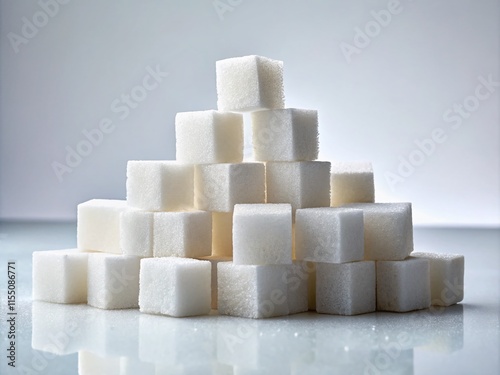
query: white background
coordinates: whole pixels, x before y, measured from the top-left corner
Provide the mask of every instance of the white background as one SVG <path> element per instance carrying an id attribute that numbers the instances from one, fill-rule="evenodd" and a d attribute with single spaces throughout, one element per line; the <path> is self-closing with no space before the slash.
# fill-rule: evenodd
<path id="1" fill-rule="evenodd" d="M 401 0 L 390 20 L 376 22 L 373 13 L 388 9 L 388 1 L 280 1 L 220 0 L 228 5 L 224 14 L 217 13 L 212 0 L 186 1 L 122 1 L 74 0 L 51 10 L 53 16 L 41 16 L 42 7 L 35 1 L 1 1 L 0 120 L 0 219 L 75 219 L 77 203 L 93 198 L 125 198 L 125 163 L 131 159 L 175 159 L 174 117 L 176 112 L 216 108 L 215 60 L 254 53 L 284 61 L 286 106 L 318 109 L 320 118 L 320 160 L 370 160 L 374 164 L 377 201 L 412 201 L 415 225 L 446 225 L 499 226 L 499 86 L 479 90 L 481 100 L 473 99 L 481 77 L 499 82 L 499 1 L 487 0 Z M 114 130 L 70 171 L 58 178 L 53 168 L 54 161 L 64 165 L 68 147 L 74 150 L 86 138 L 81 131 L 94 129 L 105 118 L 110 119 Z M 112 103 L 141 85 L 149 67 L 170 73 L 128 114 L 112 111 Z M 416 143 L 429 137 L 439 128 L 447 139 L 422 158 Z M 386 178 L 412 155 L 417 165 L 391 187 Z M 374 35 L 347 58 L 341 47 L 354 44 L 360 30 Z M 447 122 L 442 116 L 464 101 L 470 110 Z M 42 25 L 30 34 L 23 27 L 27 20 Z"/>

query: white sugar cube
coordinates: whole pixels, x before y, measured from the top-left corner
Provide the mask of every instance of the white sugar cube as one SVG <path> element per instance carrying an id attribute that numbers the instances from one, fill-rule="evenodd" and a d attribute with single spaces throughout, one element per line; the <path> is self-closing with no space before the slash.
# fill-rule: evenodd
<path id="1" fill-rule="evenodd" d="M 218 264 L 218 310 L 219 314 L 251 318 L 266 318 L 277 316 L 288 315 L 289 312 L 287 300 L 287 287 L 285 276 L 288 265 L 237 265 L 231 262 L 222 262 Z"/>
<path id="2" fill-rule="evenodd" d="M 374 203 L 374 178 L 372 164 L 368 162 L 332 162 L 331 169 L 331 206 L 336 207 L 350 203 Z"/>
<path id="3" fill-rule="evenodd" d="M 308 161 L 301 162 L 266 162 L 266 175 L 267 203 L 290 203 L 294 211 L 299 208 L 320 207 L 330 207 L 330 162 Z"/>
<path id="4" fill-rule="evenodd" d="M 289 314 L 294 314 L 308 311 L 308 286 L 311 274 L 314 269 L 314 265 L 312 263 L 301 261 L 294 261 L 287 269 L 285 278 L 288 292 L 287 297 L 288 306 L 289 310 Z"/>
<path id="5" fill-rule="evenodd" d="M 310 270 L 309 274 L 308 287 L 308 306 L 309 310 L 315 311 L 316 309 L 316 263 L 311 262 L 307 262 L 308 268 Z"/>
<path id="6" fill-rule="evenodd" d="M 252 137 L 255 160 L 264 161 L 306 161 L 317 160 L 319 148 L 318 139 L 318 115 L 316 110 L 312 110 L 290 108 L 282 109 L 257 111 L 251 113 L 252 125 Z"/>
<path id="7" fill-rule="evenodd" d="M 449 306 L 462 301 L 464 294 L 464 256 L 453 254 L 443 254 L 424 252 L 414 252 L 410 254 L 413 257 L 428 259 L 430 263 L 430 277 L 431 299 L 432 305 Z"/>
<path id="8" fill-rule="evenodd" d="M 290 204 L 235 204 L 233 219 L 233 260 L 235 264 L 259 265 L 272 264 L 292 264 L 292 212 Z"/>
<path id="9" fill-rule="evenodd" d="M 62 250 L 34 251 L 32 257 L 33 300 L 38 300 L 56 303 L 87 303 L 87 264 L 88 254 L 75 249 Z"/>
<path id="10" fill-rule="evenodd" d="M 402 312 L 428 308 L 431 304 L 430 289 L 430 267 L 428 259 L 410 257 L 401 261 L 378 261 L 376 266 L 377 278 L 377 310 L 387 311 Z"/>
<path id="11" fill-rule="evenodd" d="M 402 260 L 409 256 L 413 249 L 413 237 L 412 214 L 411 203 L 354 203 L 343 206 L 344 207 L 362 209 L 364 218 L 364 231 L 365 259 L 370 260 Z"/>
<path id="12" fill-rule="evenodd" d="M 211 265 L 208 261 L 173 257 L 169 258 L 145 258 L 141 260 L 139 304 L 141 312 L 179 317 L 209 314 L 211 305 Z"/>
<path id="13" fill-rule="evenodd" d="M 122 212 L 120 220 L 120 224 L 121 238 L 120 238 L 123 254 L 144 257 L 153 257 L 153 212 L 134 210 L 133 209 Z"/>
<path id="14" fill-rule="evenodd" d="M 231 212 L 212 212 L 212 256 L 232 257 L 233 252 L 232 241 L 233 213 Z"/>
<path id="15" fill-rule="evenodd" d="M 88 270 L 88 304 L 102 309 L 119 309 L 138 308 L 139 276 L 140 257 L 110 254 L 94 253 L 89 255 Z"/>
<path id="16" fill-rule="evenodd" d="M 187 112 L 177 113 L 175 120 L 176 142 L 176 159 L 181 162 L 197 164 L 208 163 L 237 163 L 243 161 L 243 118 L 241 114 L 211 110 L 205 111 Z"/>
<path id="17" fill-rule="evenodd" d="M 153 253 L 155 257 L 201 257 L 211 255 L 212 234 L 211 213 L 204 211 L 188 211 L 184 212 L 154 212 L 154 230 L 153 228 L 154 238 Z"/>
<path id="18" fill-rule="evenodd" d="M 120 237 L 120 216 L 127 208 L 127 202 L 123 200 L 93 199 L 78 205 L 77 222 L 77 249 L 97 251 L 121 254 Z"/>
<path id="19" fill-rule="evenodd" d="M 356 315 L 375 311 L 376 305 L 376 281 L 375 262 L 371 261 L 356 262 L 339 264 L 327 263 L 316 263 L 316 311 L 320 313 L 342 315 Z"/>
<path id="20" fill-rule="evenodd" d="M 222 60 L 216 62 L 216 80 L 218 101 L 217 104 L 219 110 L 228 111 L 252 111 L 262 109 L 284 108 L 283 67 L 283 62 L 259 56 L 253 55 Z"/>
<path id="21" fill-rule="evenodd" d="M 217 285 L 217 266 L 219 262 L 228 262 L 232 261 L 232 257 L 216 256 L 211 256 L 200 258 L 200 260 L 205 260 L 211 263 L 211 309 L 217 309 L 218 288 Z"/>
<path id="22" fill-rule="evenodd" d="M 129 206 L 143 210 L 150 211 L 179 211 L 193 208 L 193 201 L 194 193 L 193 189 L 194 177 L 194 169 L 192 165 L 173 161 L 150 160 L 148 161 L 129 161 L 127 164 L 127 178 L 126 182 L 127 198 L 127 202 Z"/>
<path id="23" fill-rule="evenodd" d="M 229 212 L 233 211 L 234 205 L 241 203 L 265 203 L 265 169 L 263 163 L 227 163 L 225 164 L 217 164 L 197 165 L 195 168 L 195 205 L 197 209 L 218 212 Z"/>
<path id="24" fill-rule="evenodd" d="M 298 209 L 296 213 L 295 232 L 296 258 L 300 260 L 329 263 L 342 263 L 362 260 L 364 255 L 363 220 L 363 211 L 359 209 L 323 207 L 321 208 L 314 208 Z"/>

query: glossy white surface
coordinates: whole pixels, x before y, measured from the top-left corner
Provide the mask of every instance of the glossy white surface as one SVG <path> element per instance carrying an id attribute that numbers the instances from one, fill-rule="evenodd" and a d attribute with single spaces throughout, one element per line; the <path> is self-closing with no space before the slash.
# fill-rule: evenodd
<path id="1" fill-rule="evenodd" d="M 31 301 L 31 252 L 35 250 L 67 248 L 75 245 L 75 224 L 22 224 L 0 223 L 1 262 L 3 271 L 1 278 L 1 352 L 6 354 L 6 260 L 16 260 L 17 276 L 17 369 L 9 369 L 2 354 L 0 373 L 77 374 L 79 365 L 82 374 L 161 374 L 165 373 L 200 374 L 424 374 L 431 372 L 461 374 L 499 374 L 500 231 L 496 229 L 415 229 L 415 248 L 419 251 L 451 252 L 465 255 L 465 297 L 462 303 L 445 309 L 420 311 L 402 314 L 390 313 L 376 313 L 350 317 L 333 316 L 308 313 L 265 320 L 254 320 L 217 316 L 215 311 L 209 316 L 181 319 L 141 314 L 136 310 L 106 311 L 83 305 L 60 305 Z"/>

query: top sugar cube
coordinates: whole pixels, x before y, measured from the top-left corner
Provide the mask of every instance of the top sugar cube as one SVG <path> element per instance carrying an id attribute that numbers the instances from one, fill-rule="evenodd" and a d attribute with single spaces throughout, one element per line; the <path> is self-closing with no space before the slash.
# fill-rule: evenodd
<path id="1" fill-rule="evenodd" d="M 284 108 L 283 67 L 283 62 L 259 56 L 253 55 L 216 61 L 216 73 L 218 104 L 218 109 L 222 111 L 231 111 L 242 112 L 266 109 L 277 109 Z"/>

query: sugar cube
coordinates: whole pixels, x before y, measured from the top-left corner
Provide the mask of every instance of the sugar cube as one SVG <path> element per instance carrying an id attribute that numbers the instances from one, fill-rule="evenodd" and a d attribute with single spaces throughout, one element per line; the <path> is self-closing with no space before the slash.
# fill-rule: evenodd
<path id="1" fill-rule="evenodd" d="M 254 55 L 221 60 L 216 62 L 216 81 L 218 102 L 217 100 L 218 109 L 224 111 L 234 111 L 238 112 L 251 111 L 263 109 L 275 109 L 284 107 L 283 68 L 283 62 L 259 56 Z"/>
<path id="2" fill-rule="evenodd" d="M 130 209 L 122 212 L 120 219 L 120 226 L 121 236 L 120 238 L 123 254 L 144 257 L 153 257 L 153 213 L 151 212 Z"/>
<path id="3" fill-rule="evenodd" d="M 232 241 L 233 213 L 231 212 L 212 212 L 212 256 L 232 257 L 233 252 Z"/>
<path id="4" fill-rule="evenodd" d="M 193 201 L 194 193 L 193 189 L 194 177 L 194 170 L 193 165 L 172 161 L 151 160 L 147 161 L 139 161 L 135 160 L 127 162 L 127 178 L 126 182 L 127 198 L 127 202 L 129 206 L 143 210 L 150 211 L 179 211 L 189 209 L 193 207 Z"/>
<path id="5" fill-rule="evenodd" d="M 342 263 L 362 260 L 364 255 L 363 218 L 363 211 L 359 209 L 341 208 L 322 207 L 320 208 L 314 208 L 298 209 L 296 213 L 296 220 L 295 224 L 296 258 L 302 260 L 329 263 Z"/>
<path id="6" fill-rule="evenodd" d="M 233 260 L 235 264 L 259 265 L 272 264 L 292 264 L 292 213 L 290 204 L 235 204 L 233 220 Z"/>
<path id="7" fill-rule="evenodd" d="M 374 178 L 372 164 L 368 162 L 332 162 L 331 169 L 331 207 L 337 207 L 344 204 L 360 202 L 370 203 L 374 203 Z"/>
<path id="8" fill-rule="evenodd" d="M 375 261 L 361 261 L 341 264 L 325 263 L 316 263 L 316 311 L 320 313 L 340 315 L 356 315 L 375 311 L 376 305 L 376 282 Z"/>
<path id="9" fill-rule="evenodd" d="M 413 237 L 412 214 L 411 203 L 354 203 L 342 206 L 344 207 L 362 209 L 364 220 L 364 233 L 365 255 L 365 260 L 402 260 L 409 256 L 413 249 Z"/>
<path id="10" fill-rule="evenodd" d="M 251 112 L 253 145 L 255 160 L 266 161 L 309 161 L 317 159 L 319 147 L 318 140 L 318 115 L 316 110 L 311 110 L 291 108 L 280 109 Z"/>
<path id="11" fill-rule="evenodd" d="M 318 207 L 330 207 L 330 162 L 308 161 L 300 162 L 266 162 L 266 175 L 267 203 L 290 203 L 294 211 L 299 208 Z"/>
<path id="12" fill-rule="evenodd" d="M 289 313 L 287 298 L 288 291 L 285 276 L 288 265 L 238 265 L 231 262 L 220 262 L 218 265 L 218 310 L 219 314 L 251 318 L 266 318 L 285 315 Z"/>
<path id="13" fill-rule="evenodd" d="M 308 311 L 308 286 L 311 273 L 315 267 L 312 263 L 301 261 L 294 261 L 287 269 L 285 278 L 287 286 L 287 299 L 289 311 L 289 314 L 294 314 Z"/>
<path id="14" fill-rule="evenodd" d="M 316 263 L 312 262 L 306 262 L 310 271 L 309 273 L 308 288 L 308 306 L 309 310 L 315 311 L 316 309 Z"/>
<path id="15" fill-rule="evenodd" d="M 208 261 L 173 257 L 169 258 L 145 258 L 141 260 L 139 306 L 141 312 L 179 317 L 209 314 L 211 305 L 211 265 Z"/>
<path id="16" fill-rule="evenodd" d="M 176 142 L 176 159 L 181 162 L 197 164 L 208 163 L 237 163 L 243 161 L 243 118 L 241 114 L 209 110 L 207 111 L 201 111 L 177 113 L 175 120 Z"/>
<path id="17" fill-rule="evenodd" d="M 139 276 L 140 257 L 98 253 L 89 254 L 88 263 L 88 304 L 102 309 L 119 309 L 138 308 Z"/>
<path id="18" fill-rule="evenodd" d="M 99 251 L 111 253 L 121 253 L 120 238 L 120 216 L 127 208 L 127 202 L 123 200 L 93 199 L 78 205 L 77 222 L 77 245 L 78 249 L 85 250 Z"/>
<path id="19" fill-rule="evenodd" d="M 211 212 L 193 210 L 195 211 L 177 212 L 155 212 L 153 221 L 154 225 L 153 234 L 154 232 L 153 256 L 157 257 L 201 257 L 211 255 L 212 232 L 211 217 Z"/>
<path id="20" fill-rule="evenodd" d="M 403 312 L 427 308 L 431 305 L 430 286 L 430 267 L 428 259 L 410 257 L 401 261 L 378 261 L 376 265 L 377 281 L 377 310 Z"/>
<path id="21" fill-rule="evenodd" d="M 62 250 L 34 251 L 32 257 L 32 272 L 33 288 L 32 292 L 34 300 L 38 300 L 56 303 L 87 303 L 87 264 L 88 254 L 75 249 Z"/>
<path id="22" fill-rule="evenodd" d="M 200 260 L 205 260 L 211 263 L 211 309 L 217 309 L 217 299 L 218 295 L 217 280 L 217 266 L 219 262 L 228 262 L 232 261 L 232 257 L 217 256 L 211 255 L 213 256 L 209 256 L 200 258 Z"/>
<path id="23" fill-rule="evenodd" d="M 234 205 L 241 203 L 265 203 L 265 169 L 262 163 L 227 163 L 223 164 L 215 164 L 197 165 L 195 168 L 195 205 L 197 209 L 218 212 L 229 212 L 233 211 Z"/>
<path id="24" fill-rule="evenodd" d="M 428 259 L 430 263 L 430 277 L 431 299 L 431 305 L 450 306 L 463 300 L 464 292 L 464 256 L 455 254 L 443 254 L 424 252 L 413 252 L 410 256 L 418 258 Z"/>

